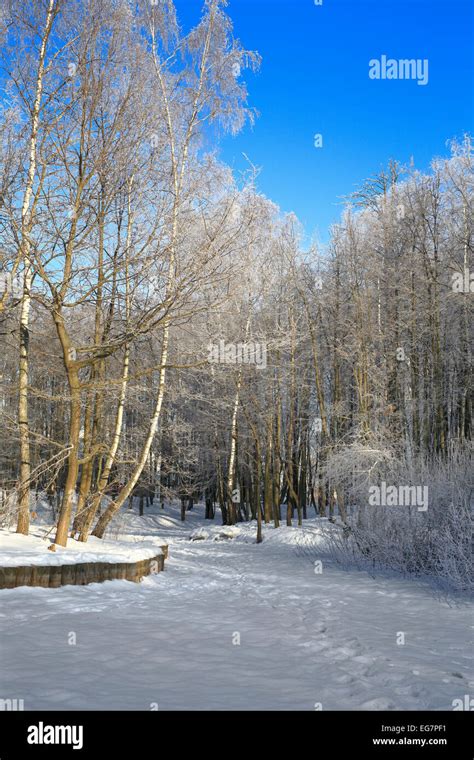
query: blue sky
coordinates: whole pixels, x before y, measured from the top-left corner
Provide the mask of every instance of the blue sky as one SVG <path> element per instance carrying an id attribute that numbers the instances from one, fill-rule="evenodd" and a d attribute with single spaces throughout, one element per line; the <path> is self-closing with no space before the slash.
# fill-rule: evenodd
<path id="1" fill-rule="evenodd" d="M 234 32 L 246 48 L 257 50 L 263 59 L 259 74 L 245 73 L 251 104 L 261 113 L 255 125 L 234 138 L 226 137 L 221 144 L 221 157 L 237 171 L 246 168 L 243 152 L 262 170 L 258 180 L 259 189 L 286 211 L 294 211 L 303 223 L 308 236 L 315 234 L 326 242 L 329 225 L 339 217 L 342 199 L 367 177 L 376 173 L 391 157 L 407 163 L 413 155 L 416 166 L 427 169 L 432 156 L 448 154 L 446 140 L 474 130 L 474 0 L 323 0 L 323 6 L 315 6 L 314 0 L 231 0 L 227 10 L 234 23 Z M 370 60 L 384 55 L 395 59 L 410 58 L 429 60 L 429 81 L 425 87 L 409 80 L 371 80 L 368 75 Z M 185 27 L 199 19 L 201 0 L 176 0 L 180 18 Z M 314 148 L 314 134 L 323 134 L 323 148 Z"/>

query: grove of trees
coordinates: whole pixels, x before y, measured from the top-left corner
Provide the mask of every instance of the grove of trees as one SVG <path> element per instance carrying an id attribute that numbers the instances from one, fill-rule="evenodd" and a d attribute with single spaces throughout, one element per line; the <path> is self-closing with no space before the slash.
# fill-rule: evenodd
<path id="1" fill-rule="evenodd" d="M 255 519 L 258 542 L 265 523 L 300 525 L 307 516 L 327 516 L 341 527 L 333 532 L 335 550 L 405 570 L 435 573 L 465 588 L 468 583 L 471 540 L 472 320 L 474 214 L 473 149 L 468 135 L 450 145 L 450 157 L 434 160 L 428 173 L 393 162 L 351 196 L 327 246 L 304 246 L 301 225 L 258 191 L 258 172 L 249 164 L 248 175 L 236 177 L 217 155 L 220 134 L 239 131 L 256 116 L 248 102 L 244 70 L 259 67 L 259 57 L 235 39 L 225 0 L 205 0 L 199 24 L 188 33 L 181 29 L 172 0 L 37 0 L 33 3 L 9 0 L 1 15 L 0 186 L 0 520 L 27 535 L 38 493 L 50 499 L 57 545 L 65 545 L 69 534 L 85 542 L 91 533 L 100 538 L 133 494 L 153 494 L 161 503 L 180 498 L 183 516 L 196 501 L 204 501 L 207 517 L 228 524 Z M 367 508 L 369 485 L 382 481 L 430 486 L 429 513 Z M 211 348 L 222 345 L 253 345 L 265 362 L 210 361 Z"/>

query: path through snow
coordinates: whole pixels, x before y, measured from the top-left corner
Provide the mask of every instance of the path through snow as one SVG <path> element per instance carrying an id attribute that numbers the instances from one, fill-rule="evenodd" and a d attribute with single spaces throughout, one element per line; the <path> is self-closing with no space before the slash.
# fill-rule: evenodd
<path id="1" fill-rule="evenodd" d="M 138 585 L 122 581 L 56 589 L 24 588 L 0 591 L 0 697 L 24 699 L 26 709 L 148 709 L 156 702 L 160 709 L 314 709 L 318 702 L 326 709 L 451 709 L 452 700 L 473 692 L 472 641 L 474 619 L 472 602 L 452 607 L 431 595 L 427 589 L 414 582 L 394 577 L 371 578 L 364 572 L 347 572 L 323 560 L 323 574 L 313 572 L 318 549 L 311 557 L 300 550 L 302 537 L 317 531 L 317 520 L 305 521 L 304 535 L 298 528 L 265 529 L 263 545 L 254 544 L 255 526 L 240 525 L 235 539 L 214 540 L 221 528 L 204 526 L 210 535 L 207 540 L 189 541 L 190 533 L 204 523 L 195 508 L 183 527 L 174 511 L 150 510 L 145 518 L 125 513 L 119 530 L 138 541 L 156 534 L 170 543 L 170 554 L 165 573 L 148 578 Z M 396 644 L 399 632 L 405 633 L 405 645 Z"/>

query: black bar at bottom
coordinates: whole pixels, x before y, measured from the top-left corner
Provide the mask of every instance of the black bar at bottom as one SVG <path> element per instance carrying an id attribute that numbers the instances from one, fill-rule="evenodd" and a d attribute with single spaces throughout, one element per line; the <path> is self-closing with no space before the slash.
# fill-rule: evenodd
<path id="1" fill-rule="evenodd" d="M 201 753 L 221 757 L 230 752 L 254 750 L 260 746 L 268 753 L 275 749 L 281 752 L 287 741 L 295 754 L 304 748 L 315 756 L 334 751 L 341 757 L 359 755 L 363 757 L 451 758 L 458 760 L 471 760 L 474 756 L 473 712 L 329 712 L 204 712 L 72 712 L 0 712 L 0 760 L 16 760 L 24 757 L 91 758 L 106 751 L 107 757 L 130 758 L 134 760 L 142 755 L 163 754 L 171 751 Z"/>

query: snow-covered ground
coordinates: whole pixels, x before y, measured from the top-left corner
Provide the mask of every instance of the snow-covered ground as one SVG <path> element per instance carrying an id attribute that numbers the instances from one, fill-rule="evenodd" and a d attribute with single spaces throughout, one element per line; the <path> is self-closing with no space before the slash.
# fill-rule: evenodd
<path id="1" fill-rule="evenodd" d="M 366 573 L 337 568 L 325 556 L 316 519 L 306 521 L 304 529 L 264 527 L 264 543 L 255 545 L 255 524 L 224 530 L 216 523 L 204 522 L 201 507 L 187 514 L 187 523 L 180 524 L 177 509 L 149 510 L 144 518 L 125 511 L 112 532 L 129 542 L 145 546 L 154 536 L 165 540 L 170 546 L 165 572 L 136 584 L 123 581 L 57 589 L 23 588 L 0 591 L 0 698 L 23 699 L 25 709 L 216 709 L 395 709 L 452 709 L 452 701 L 473 693 L 472 644 L 474 629 L 473 603 L 467 599 L 455 604 L 438 599 L 419 583 L 395 577 L 370 578 Z"/>

